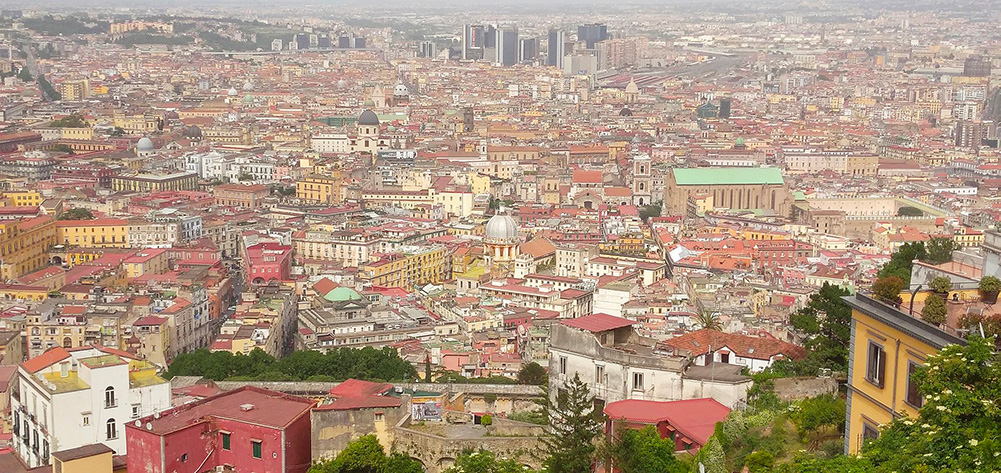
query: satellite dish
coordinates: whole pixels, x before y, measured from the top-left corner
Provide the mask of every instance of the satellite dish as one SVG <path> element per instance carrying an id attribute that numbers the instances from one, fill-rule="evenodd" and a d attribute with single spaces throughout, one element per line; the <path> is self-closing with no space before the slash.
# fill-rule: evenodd
<path id="1" fill-rule="evenodd" d="M 141 426 L 141 422 L 140 420 L 136 420 L 134 423 L 134 424 L 136 427 L 140 427 Z"/>
<path id="2" fill-rule="evenodd" d="M 160 417 L 160 413 L 158 412 L 153 414 L 155 419 L 159 419 Z"/>
<path id="3" fill-rule="evenodd" d="M 147 430 L 152 430 L 152 424 L 148 422 L 147 421 L 146 426 Z"/>

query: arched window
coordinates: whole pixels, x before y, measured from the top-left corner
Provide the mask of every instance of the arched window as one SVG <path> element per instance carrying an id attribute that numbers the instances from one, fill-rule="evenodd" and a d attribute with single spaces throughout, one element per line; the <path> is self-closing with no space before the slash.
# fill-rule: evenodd
<path id="1" fill-rule="evenodd" d="M 108 420 L 106 424 L 106 428 L 107 440 L 112 440 L 117 439 L 117 427 L 114 418 Z"/>
<path id="2" fill-rule="evenodd" d="M 108 386 L 105 391 L 105 408 L 112 408 L 117 407 L 117 404 L 114 387 Z"/>

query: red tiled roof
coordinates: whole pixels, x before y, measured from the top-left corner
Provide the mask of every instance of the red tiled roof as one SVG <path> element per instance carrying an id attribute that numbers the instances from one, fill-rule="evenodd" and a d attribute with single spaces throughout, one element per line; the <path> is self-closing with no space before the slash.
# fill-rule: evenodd
<path id="1" fill-rule="evenodd" d="M 272 428 L 283 429 L 302 415 L 308 415 L 308 411 L 315 403 L 310 400 L 251 386 L 245 386 L 238 389 L 227 391 L 215 396 L 167 410 L 157 418 L 150 416 L 143 418 L 141 424 L 147 426 L 142 429 L 157 435 L 163 435 L 201 423 L 213 423 L 213 419 L 228 419 L 241 423 L 251 423 Z M 137 428 L 130 422 L 126 424 L 126 429 Z M 246 411 L 244 406 L 251 407 Z"/>
<path id="2" fill-rule="evenodd" d="M 35 373 L 58 362 L 70 357 L 70 353 L 64 348 L 56 346 L 50 349 L 38 356 L 30 359 L 20 365 L 22 368 L 29 373 Z"/>
<path id="3" fill-rule="evenodd" d="M 571 319 L 561 321 L 562 324 L 570 327 L 593 332 L 598 332 L 616 329 L 633 325 L 633 321 L 623 318 L 601 313 L 595 313 L 587 316 Z"/>
<path id="4" fill-rule="evenodd" d="M 368 408 L 393 408 L 403 405 L 400 398 L 384 394 L 393 389 L 392 384 L 371 382 L 354 379 L 348 379 L 330 390 L 330 396 L 334 398 L 333 402 L 316 407 L 320 410 L 346 410 Z"/>
<path id="5" fill-rule="evenodd" d="M 733 334 L 707 329 L 703 329 L 659 342 L 658 346 L 660 347 L 689 352 L 694 356 L 704 355 L 708 353 L 711 346 L 714 351 L 721 349 L 731 350 L 737 356 L 762 360 L 766 360 L 780 355 L 795 359 L 801 358 L 806 355 L 805 349 L 799 346 L 776 339 L 738 334 Z"/>
<path id="6" fill-rule="evenodd" d="M 711 398 L 695 399 L 663 402 L 639 400 L 625 400 L 608 403 L 603 412 L 612 420 L 621 419 L 632 422 L 648 424 L 656 424 L 662 421 L 666 421 L 684 436 L 695 441 L 698 445 L 704 445 L 713 432 L 717 423 L 723 421 L 729 413 L 730 409 Z"/>

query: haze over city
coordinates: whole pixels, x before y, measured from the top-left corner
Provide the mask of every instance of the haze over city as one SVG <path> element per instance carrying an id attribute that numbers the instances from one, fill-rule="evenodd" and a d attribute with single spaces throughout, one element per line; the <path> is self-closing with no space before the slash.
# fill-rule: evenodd
<path id="1" fill-rule="evenodd" d="M 1001 471 L 1001 316 L 994 311 L 1001 288 L 1001 30 L 995 1 L 463 1 L 97 1 L 0 2 L 0 473 L 901 473 Z"/>

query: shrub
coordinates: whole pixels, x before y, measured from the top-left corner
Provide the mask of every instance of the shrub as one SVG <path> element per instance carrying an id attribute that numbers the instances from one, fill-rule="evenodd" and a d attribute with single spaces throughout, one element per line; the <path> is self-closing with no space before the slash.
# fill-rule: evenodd
<path id="1" fill-rule="evenodd" d="M 486 414 L 481 417 L 481 424 L 485 427 L 492 425 L 492 417 L 490 414 Z"/>
<path id="2" fill-rule="evenodd" d="M 985 292 L 992 293 L 1001 291 L 1001 279 L 994 276 L 986 276 L 981 279 L 979 283 L 979 290 Z"/>
<path id="3" fill-rule="evenodd" d="M 949 292 L 952 288 L 952 284 L 950 279 L 942 276 L 934 277 L 929 284 L 930 289 L 936 292 L 941 293 L 945 293 Z"/>

